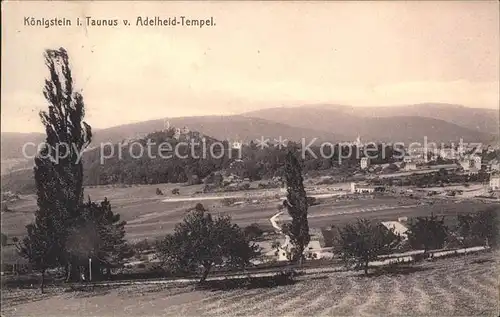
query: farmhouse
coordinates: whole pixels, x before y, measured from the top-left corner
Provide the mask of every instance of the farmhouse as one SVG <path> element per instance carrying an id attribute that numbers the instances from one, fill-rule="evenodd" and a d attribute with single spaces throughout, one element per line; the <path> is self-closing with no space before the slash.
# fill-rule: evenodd
<path id="1" fill-rule="evenodd" d="M 489 185 L 490 189 L 495 190 L 500 190 L 500 175 L 491 175 Z"/>
<path id="2" fill-rule="evenodd" d="M 389 230 L 394 230 L 394 233 L 401 236 L 405 241 L 408 237 L 407 234 L 408 228 L 398 221 L 387 221 L 385 222 L 380 223 Z"/>
<path id="3" fill-rule="evenodd" d="M 367 193 L 382 192 L 386 189 L 382 186 L 371 186 L 367 184 L 359 184 L 352 182 L 351 185 L 351 193 Z"/>
<path id="4" fill-rule="evenodd" d="M 370 163 L 370 162 L 369 158 L 365 157 L 363 157 L 362 159 L 361 157 L 360 163 L 361 169 L 365 169 L 369 167 Z"/>
<path id="5" fill-rule="evenodd" d="M 405 164 L 405 170 L 408 171 L 416 170 L 417 168 L 416 162 L 412 161 L 410 161 Z"/>
<path id="6" fill-rule="evenodd" d="M 324 241 L 316 237 L 312 237 L 312 239 L 309 243 L 304 250 L 304 257 L 307 259 L 318 259 L 331 258 L 333 257 L 332 248 L 325 245 Z M 287 241 L 283 241 L 279 247 L 273 248 L 269 245 L 265 246 L 261 243 L 258 244 L 265 250 L 267 249 L 267 252 L 264 253 L 267 258 L 273 259 L 277 261 L 290 261 L 290 255 L 289 244 Z"/>
<path id="7" fill-rule="evenodd" d="M 469 170 L 471 166 L 470 161 L 471 160 L 465 159 L 461 161 L 460 160 L 460 164 L 464 171 L 469 171 Z"/>
<path id="8" fill-rule="evenodd" d="M 480 156 L 475 155 L 474 157 L 468 156 L 464 157 L 464 159 L 460 161 L 460 164 L 464 171 L 468 171 L 472 169 L 471 168 L 475 170 L 473 171 L 477 171 L 481 170 L 482 164 L 482 160 Z"/>

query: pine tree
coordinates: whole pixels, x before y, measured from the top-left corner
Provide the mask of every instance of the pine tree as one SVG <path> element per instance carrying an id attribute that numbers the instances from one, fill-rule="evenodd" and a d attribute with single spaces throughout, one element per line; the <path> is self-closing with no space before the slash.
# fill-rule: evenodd
<path id="1" fill-rule="evenodd" d="M 88 276 L 88 259 L 92 258 L 92 275 L 93 279 L 100 279 L 106 271 L 109 278 L 112 268 L 122 267 L 124 259 L 132 256 L 133 252 L 131 248 L 127 243 L 125 239 L 125 228 L 126 222 L 120 220 L 120 215 L 112 212 L 111 205 L 107 198 L 99 204 L 91 201 L 89 197 L 89 201 L 80 206 L 79 216 L 70 232 L 66 245 L 68 253 L 71 254 L 73 263 L 85 267 L 86 276 Z"/>
<path id="2" fill-rule="evenodd" d="M 293 245 L 292 261 L 301 263 L 303 258 L 303 251 L 310 241 L 309 229 L 307 215 L 308 205 L 306 193 L 304 188 L 301 168 L 300 164 L 293 151 L 289 151 L 286 157 L 285 170 L 285 177 L 287 188 L 287 200 L 284 202 L 289 214 L 292 218 L 292 222 L 288 225 L 286 229 L 290 237 L 290 240 Z"/>

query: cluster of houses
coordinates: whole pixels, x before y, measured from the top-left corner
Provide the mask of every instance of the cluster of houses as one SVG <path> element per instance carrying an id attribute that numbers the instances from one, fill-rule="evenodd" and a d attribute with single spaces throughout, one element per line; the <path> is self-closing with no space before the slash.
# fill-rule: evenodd
<path id="1" fill-rule="evenodd" d="M 476 155 L 467 155 L 462 157 L 462 158 L 459 162 L 460 165 L 464 171 L 470 174 L 475 174 L 479 172 L 481 170 L 482 166 L 482 159 L 480 156 Z"/>
<path id="2" fill-rule="evenodd" d="M 333 232 L 328 232 L 329 229 L 310 229 L 311 238 L 309 243 L 304 250 L 304 255 L 306 259 L 331 259 L 333 256 L 333 236 Z M 291 245 L 287 236 L 282 240 L 276 240 L 275 243 L 268 241 L 264 241 L 258 243 L 264 252 L 264 259 L 259 261 L 290 261 Z"/>
<path id="3" fill-rule="evenodd" d="M 304 251 L 304 257 L 307 259 L 330 259 L 334 257 L 334 246 L 337 239 L 338 232 L 334 228 L 331 227 L 327 228 L 318 229 L 310 228 L 310 241 Z M 291 245 L 288 236 L 285 235 L 283 239 L 277 240 L 274 243 L 270 241 L 257 242 L 264 252 L 264 259 L 258 260 L 257 262 L 261 263 L 265 261 L 290 261 L 290 249 Z M 395 234 L 400 235 L 403 240 L 407 240 L 407 234 L 408 228 L 403 224 L 407 221 L 407 217 L 401 217 L 396 221 L 388 221 L 382 222 L 379 224 L 388 230 L 392 230 Z M 276 224 L 277 218 L 281 214 L 276 214 L 271 220 L 272 225 L 276 228 L 277 233 L 282 233 L 280 227 Z"/>
<path id="4" fill-rule="evenodd" d="M 189 128 L 185 126 L 186 127 L 180 128 L 176 128 L 175 127 L 174 134 L 173 138 L 178 139 L 182 136 L 180 135 L 186 135 L 190 132 Z"/>
<path id="5" fill-rule="evenodd" d="M 490 174 L 489 189 L 496 191 L 500 190 L 500 159 L 494 159 L 484 163 L 480 155 L 465 154 L 467 149 L 459 149 L 447 148 L 437 149 L 434 153 L 445 159 L 453 159 L 457 163 L 436 166 L 422 167 L 421 165 L 429 161 L 424 149 L 410 149 L 409 155 L 405 156 L 400 167 L 407 172 L 412 171 L 431 172 L 437 168 L 454 169 L 460 169 L 462 173 L 470 175 L 477 174 L 482 170 Z M 371 193 L 377 191 L 377 188 L 365 185 L 352 183 L 351 186 L 351 193 Z M 372 166 L 369 157 L 362 157 L 359 162 L 362 170 L 367 170 Z"/>
<path id="6" fill-rule="evenodd" d="M 491 190 L 496 191 L 500 191 L 500 174 L 492 174 L 490 177 L 489 186 Z"/>

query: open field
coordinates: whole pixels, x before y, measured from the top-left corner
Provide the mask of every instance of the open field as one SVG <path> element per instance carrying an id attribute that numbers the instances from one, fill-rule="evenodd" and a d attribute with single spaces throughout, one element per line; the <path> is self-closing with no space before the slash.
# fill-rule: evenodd
<path id="1" fill-rule="evenodd" d="M 499 309 L 499 256 L 498 252 L 464 257 L 446 259 L 418 264 L 397 273 L 375 274 L 367 277 L 354 272 L 319 273 L 299 277 L 296 284 L 265 288 L 223 290 L 194 290 L 193 285 L 138 285 L 104 289 L 99 287 L 92 292 L 65 292 L 60 289 L 50 289 L 48 294 L 40 295 L 38 290 L 4 290 L 2 312 L 6 316 L 119 316 L 276 316 L 280 315 L 295 316 L 489 316 L 498 316 Z"/>
<path id="2" fill-rule="evenodd" d="M 103 187 L 85 188 L 85 195 L 89 195 L 94 200 L 100 200 L 106 197 L 111 201 L 114 211 L 120 213 L 122 219 L 127 221 L 127 237 L 131 239 L 154 238 L 172 231 L 176 223 L 180 222 L 188 210 L 200 202 L 213 213 L 230 215 L 235 223 L 244 226 L 256 222 L 266 228 L 271 229 L 269 218 L 277 212 L 277 206 L 282 202 L 274 195 L 279 194 L 279 190 L 253 190 L 242 192 L 224 193 L 226 197 L 241 196 L 232 200 L 242 202 L 237 205 L 227 205 L 221 198 L 215 199 L 213 194 L 194 194 L 202 188 L 198 186 L 181 186 L 173 184 L 163 184 L 161 185 L 137 186 L 122 188 Z M 309 208 L 309 225 L 314 228 L 327 227 L 333 225 L 341 225 L 358 217 L 363 217 L 381 220 L 395 220 L 401 216 L 411 217 L 428 215 L 432 213 L 447 216 L 447 221 L 452 222 L 458 213 L 471 212 L 486 208 L 487 204 L 477 201 L 469 200 L 455 201 L 438 199 L 433 201 L 433 205 L 421 204 L 419 200 L 407 198 L 381 197 L 373 199 L 367 198 L 362 198 L 354 200 L 346 200 L 335 197 L 320 198 L 321 204 Z M 36 208 L 36 200 L 34 196 L 23 196 L 23 199 L 9 205 L 13 212 L 2 213 L 2 231 L 11 236 L 22 236 L 25 231 L 25 225 L 33 220 L 33 212 Z M 155 195 L 155 190 L 158 186 L 166 195 L 162 196 Z M 171 195 L 171 189 L 180 188 L 181 195 Z M 319 191 L 314 193 L 318 195 L 324 194 Z M 285 215 L 281 220 L 287 220 Z M 332 191 L 332 195 L 339 194 Z"/>

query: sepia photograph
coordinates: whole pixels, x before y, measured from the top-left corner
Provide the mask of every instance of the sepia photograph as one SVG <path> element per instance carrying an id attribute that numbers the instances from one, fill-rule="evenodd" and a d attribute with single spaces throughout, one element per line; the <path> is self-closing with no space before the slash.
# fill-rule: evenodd
<path id="1" fill-rule="evenodd" d="M 257 316 L 262 317 L 289 316 L 412 316 L 500 316 L 500 3 L 496 1 L 2 1 L 1 10 L 1 317 Z"/>

